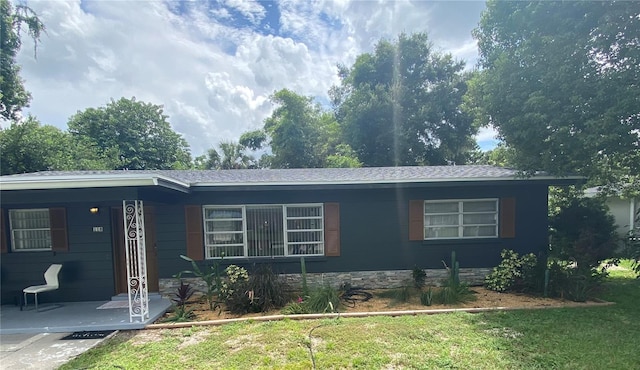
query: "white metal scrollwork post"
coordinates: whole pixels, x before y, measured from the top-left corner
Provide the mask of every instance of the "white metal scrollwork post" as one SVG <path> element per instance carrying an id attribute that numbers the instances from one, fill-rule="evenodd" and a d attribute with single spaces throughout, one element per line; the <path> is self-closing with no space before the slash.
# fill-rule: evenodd
<path id="1" fill-rule="evenodd" d="M 127 272 L 127 277 L 129 308 L 130 322 L 137 318 L 142 322 L 149 318 L 148 288 L 147 281 L 146 248 L 145 240 L 144 219 L 143 202 L 138 200 L 130 201 L 124 200 L 123 205 L 124 226 Z"/>

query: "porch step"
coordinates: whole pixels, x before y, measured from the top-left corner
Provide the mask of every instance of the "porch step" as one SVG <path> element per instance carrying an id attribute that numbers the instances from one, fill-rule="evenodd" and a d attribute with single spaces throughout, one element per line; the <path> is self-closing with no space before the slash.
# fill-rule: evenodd
<path id="1" fill-rule="evenodd" d="M 111 301 L 127 301 L 128 299 L 128 294 L 122 293 L 111 297 Z M 163 297 L 157 292 L 149 292 L 148 295 L 149 300 L 161 299 Z"/>

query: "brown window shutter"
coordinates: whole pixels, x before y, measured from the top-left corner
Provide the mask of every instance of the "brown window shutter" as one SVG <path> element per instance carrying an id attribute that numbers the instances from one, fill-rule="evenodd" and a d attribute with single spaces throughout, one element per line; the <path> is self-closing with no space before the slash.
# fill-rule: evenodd
<path id="1" fill-rule="evenodd" d="M 52 247 L 52 251 L 61 252 L 65 252 L 69 250 L 68 241 L 67 229 L 66 210 L 65 208 L 49 208 L 50 223 L 50 227 Z"/>
<path id="2" fill-rule="evenodd" d="M 515 202 L 516 202 L 515 198 L 501 198 L 500 201 L 500 226 L 499 224 L 501 238 L 515 238 Z"/>
<path id="3" fill-rule="evenodd" d="M 194 260 L 204 260 L 204 250 L 203 227 L 203 218 L 202 207 L 198 205 L 185 205 L 186 242 L 187 256 Z"/>
<path id="4" fill-rule="evenodd" d="M 417 241 L 424 240 L 424 200 L 410 200 L 409 205 L 409 241 Z"/>
<path id="5" fill-rule="evenodd" d="M 0 253 L 7 253 L 8 251 L 7 239 L 4 214 L 4 209 L 0 209 Z"/>
<path id="6" fill-rule="evenodd" d="M 340 207 L 339 203 L 324 203 L 324 229 L 325 251 L 325 256 L 340 256 Z"/>

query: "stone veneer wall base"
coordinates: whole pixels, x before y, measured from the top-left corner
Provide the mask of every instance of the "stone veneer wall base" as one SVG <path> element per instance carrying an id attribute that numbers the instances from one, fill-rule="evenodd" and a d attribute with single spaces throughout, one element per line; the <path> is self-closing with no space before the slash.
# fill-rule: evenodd
<path id="1" fill-rule="evenodd" d="M 352 287 L 359 287 L 367 289 L 374 289 L 395 288 L 404 285 L 405 281 L 412 281 L 412 270 L 389 270 L 385 271 L 364 271 L 342 272 L 316 273 L 307 273 L 307 281 L 309 286 L 326 284 L 336 287 L 348 282 Z M 471 285 L 482 285 L 486 276 L 491 272 L 491 268 L 460 268 L 459 274 L 461 282 Z M 447 277 L 447 271 L 444 269 L 426 269 L 426 285 L 439 286 Z M 179 280 L 175 278 L 168 279 L 160 279 L 159 283 L 161 296 L 169 296 L 173 294 L 179 286 Z M 181 280 L 190 284 L 196 290 L 202 292 L 206 292 L 206 286 L 201 279 L 193 277 L 186 277 Z M 281 277 L 292 286 L 299 288 L 301 285 L 301 274 L 281 274 Z"/>

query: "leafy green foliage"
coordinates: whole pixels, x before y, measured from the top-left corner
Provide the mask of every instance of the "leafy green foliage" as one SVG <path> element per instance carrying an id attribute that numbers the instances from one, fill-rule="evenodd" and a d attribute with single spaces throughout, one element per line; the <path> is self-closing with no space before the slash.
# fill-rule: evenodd
<path id="1" fill-rule="evenodd" d="M 537 265 L 537 257 L 532 253 L 521 256 L 512 250 L 505 249 L 501 253 L 502 260 L 498 266 L 494 268 L 490 274 L 485 278 L 485 285 L 488 289 L 500 292 L 511 291 L 521 291 L 532 284 L 526 281 L 533 276 L 533 271 Z"/>
<path id="2" fill-rule="evenodd" d="M 341 305 L 340 292 L 335 288 L 329 285 L 312 287 L 309 297 L 304 300 L 304 302 L 307 306 L 310 312 L 315 313 L 337 312 L 337 311 Z"/>
<path id="3" fill-rule="evenodd" d="M 556 215 L 550 218 L 551 238 L 551 255 L 557 259 L 575 261 L 577 268 L 582 271 L 590 271 L 595 269 L 606 259 L 613 257 L 616 246 L 616 228 L 613 217 L 609 214 L 606 206 L 601 199 L 589 198 L 579 198 L 572 201 Z"/>
<path id="4" fill-rule="evenodd" d="M 423 288 L 425 284 L 427 275 L 424 269 L 422 269 L 416 266 L 412 269 L 412 276 L 414 289 L 415 288 L 419 290 Z"/>
<path id="5" fill-rule="evenodd" d="M 260 167 L 283 168 L 345 167 L 359 167 L 360 163 L 351 147 L 342 141 L 341 128 L 331 114 L 325 111 L 309 97 L 299 95 L 287 89 L 283 89 L 274 93 L 271 97 L 271 101 L 276 107 L 271 116 L 264 121 L 264 130 L 247 132 L 240 139 L 241 143 L 250 149 L 255 150 L 270 146 L 273 155 L 264 155 L 260 160 Z"/>
<path id="6" fill-rule="evenodd" d="M 632 267 L 638 278 L 640 278 L 640 209 L 638 209 L 635 215 L 634 224 L 634 228 L 628 232 L 627 238 L 625 240 L 625 246 L 623 256 L 625 258 L 631 259 L 632 263 Z"/>
<path id="7" fill-rule="evenodd" d="M 302 289 L 302 293 L 305 297 L 309 295 L 309 289 L 307 281 L 307 277 L 306 264 L 304 256 L 301 256 L 300 259 L 301 271 Z"/>
<path id="8" fill-rule="evenodd" d="M 42 33 L 46 33 L 45 26 L 34 11 L 26 5 L 20 4 L 13 6 L 10 0 L 0 0 L 0 117 L 6 120 L 17 121 L 20 117 L 21 110 L 28 105 L 31 99 L 31 94 L 24 88 L 24 82 L 20 76 L 20 67 L 15 60 L 22 45 L 21 34 L 26 24 L 28 35 L 34 40 L 34 56 Z"/>
<path id="9" fill-rule="evenodd" d="M 351 68 L 340 67 L 342 85 L 331 90 L 332 99 L 336 107 L 336 115 L 343 131 L 344 142 L 352 148 L 364 166 L 437 165 L 452 163 L 464 164 L 475 145 L 472 136 L 477 132 L 470 117 L 460 110 L 463 96 L 467 89 L 463 63 L 454 60 L 451 55 L 442 55 L 434 51 L 426 33 L 402 34 L 393 42 L 383 40 L 377 43 L 374 52 L 359 55 Z"/>
<path id="10" fill-rule="evenodd" d="M 53 126 L 43 125 L 34 117 L 30 116 L 25 120 L 21 122 L 14 122 L 7 128 L 0 131 L 0 151 L 2 155 L 2 165 L 0 170 L 2 175 L 52 170 L 88 170 L 109 169 L 118 162 L 113 153 L 105 153 L 101 155 L 88 143 L 73 137 L 69 134 Z"/>
<path id="11" fill-rule="evenodd" d="M 433 304 L 434 298 L 434 292 L 431 286 L 425 291 L 421 292 L 420 297 L 420 301 L 422 305 L 426 306 L 430 306 Z"/>
<path id="12" fill-rule="evenodd" d="M 72 116 L 68 123 L 69 131 L 74 137 L 83 139 L 93 144 L 101 155 L 114 150 L 120 159 L 120 163 L 115 169 L 186 169 L 191 167 L 191 158 L 187 142 L 177 133 L 173 131 L 161 106 L 138 101 L 134 98 L 128 99 L 122 98 L 116 101 L 113 100 L 104 107 L 94 108 L 89 108 Z"/>
<path id="13" fill-rule="evenodd" d="M 257 163 L 253 157 L 245 153 L 246 149 L 243 145 L 232 141 L 224 141 L 219 143 L 219 147 L 222 154 L 221 156 L 214 148 L 209 149 L 205 155 L 197 157 L 194 162 L 197 169 L 205 170 L 222 169 L 245 169 L 258 167 Z"/>
<path id="14" fill-rule="evenodd" d="M 301 301 L 290 302 L 282 308 L 281 313 L 287 315 L 305 314 L 309 314 L 312 313 L 311 308 L 310 310 L 309 306 L 306 302 L 301 300 Z"/>
<path id="15" fill-rule="evenodd" d="M 448 272 L 448 277 L 443 282 L 442 286 L 434 295 L 433 302 L 440 303 L 446 305 L 451 305 L 463 302 L 474 300 L 475 298 L 472 293 L 467 284 L 461 283 L 459 276 L 459 263 L 456 258 L 456 251 L 451 252 L 450 266 L 444 265 Z"/>
<path id="16" fill-rule="evenodd" d="M 243 279 L 245 275 L 241 272 L 237 274 L 231 274 L 238 276 L 233 287 L 232 292 L 225 299 L 226 309 L 234 313 L 264 312 L 285 306 L 289 301 L 291 297 L 287 286 L 278 275 L 274 273 L 270 265 L 258 265 L 249 276 L 248 280 Z"/>
<path id="17" fill-rule="evenodd" d="M 190 262 L 192 266 L 192 270 L 185 270 L 178 273 L 175 277 L 179 279 L 185 274 L 193 275 L 201 279 L 205 283 L 206 289 L 204 296 L 208 303 L 211 310 L 215 310 L 216 308 L 220 308 L 220 302 L 215 299 L 220 295 L 220 293 L 223 282 L 219 267 L 218 261 L 214 261 L 212 264 L 207 266 L 203 269 L 200 268 L 196 262 L 188 256 L 180 255 L 183 260 Z"/>
<path id="18" fill-rule="evenodd" d="M 640 118 L 637 107 L 640 100 L 640 38 L 640 20 L 635 2 L 551 1 L 489 1 L 474 35 L 478 42 L 482 69 L 470 83 L 465 105 L 480 125 L 493 124 L 507 146 L 514 149 L 513 161 L 518 168 L 528 173 L 543 170 L 556 175 L 575 173 L 588 177 L 591 184 L 630 194 L 640 192 Z"/>

